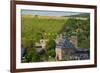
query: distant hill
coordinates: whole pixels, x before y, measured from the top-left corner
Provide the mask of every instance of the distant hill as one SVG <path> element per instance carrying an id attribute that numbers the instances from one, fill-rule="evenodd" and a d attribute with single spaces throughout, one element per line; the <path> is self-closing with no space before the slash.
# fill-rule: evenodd
<path id="1" fill-rule="evenodd" d="M 70 15 L 73 17 L 89 17 L 91 15 L 88 13 L 80 13 L 82 14 L 74 15 Z"/>
<path id="2" fill-rule="evenodd" d="M 81 13 L 76 15 L 64 16 L 65 17 L 81 17 L 86 18 L 90 16 L 90 14 L 88 13 Z"/>
<path id="3" fill-rule="evenodd" d="M 60 16 L 48 16 L 38 15 L 26 14 L 22 14 L 21 16 L 25 18 L 25 17 L 28 18 L 38 17 L 40 19 L 68 19 L 66 17 Z"/>

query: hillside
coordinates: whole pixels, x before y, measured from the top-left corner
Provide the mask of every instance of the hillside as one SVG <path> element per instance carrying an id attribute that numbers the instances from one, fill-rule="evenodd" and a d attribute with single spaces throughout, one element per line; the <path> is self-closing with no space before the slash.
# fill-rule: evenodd
<path id="1" fill-rule="evenodd" d="M 23 16 L 22 14 L 22 38 L 31 38 L 35 40 L 33 41 L 39 41 L 37 40 L 40 36 L 41 38 L 41 35 L 44 35 L 45 38 L 45 35 L 48 35 L 49 37 L 50 33 L 52 37 L 53 35 L 55 38 L 55 36 L 62 28 L 65 23 L 66 23 L 67 19 L 65 17 L 65 19 L 61 17 L 61 20 L 60 17 L 53 17 L 39 16 L 29 16 L 27 15 Z"/>
<path id="2" fill-rule="evenodd" d="M 90 14 L 88 13 L 79 13 L 81 14 L 73 15 L 67 16 L 70 17 L 79 17 L 86 18 L 90 16 Z"/>
<path id="3" fill-rule="evenodd" d="M 69 38 L 71 37 L 69 36 L 76 35 L 78 38 L 78 47 L 81 48 L 89 48 L 90 33 L 89 29 L 90 31 L 90 25 L 89 21 L 91 21 L 87 18 L 90 16 L 87 17 L 88 14 L 81 14 L 77 15 L 73 15 L 75 16 L 72 18 L 71 19 L 68 17 L 64 17 L 46 16 L 32 15 L 34 16 L 30 15 L 22 15 L 22 22 L 21 20 L 22 24 L 22 30 L 21 28 L 22 32 L 21 36 L 22 40 L 22 44 L 28 44 L 28 43 L 30 40 L 35 43 L 36 42 L 37 42 L 42 38 L 48 39 L 52 38 L 52 39 L 56 38 L 58 32 L 59 33 L 65 33 L 63 32 L 68 33 L 65 35 Z M 79 17 L 83 18 L 85 17 L 86 19 L 85 20 L 75 19 L 74 18 L 75 17 L 78 16 L 76 17 L 81 16 Z"/>

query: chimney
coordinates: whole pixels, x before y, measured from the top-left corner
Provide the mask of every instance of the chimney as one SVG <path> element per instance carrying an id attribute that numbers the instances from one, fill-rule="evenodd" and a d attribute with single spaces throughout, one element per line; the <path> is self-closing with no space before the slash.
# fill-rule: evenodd
<path id="1" fill-rule="evenodd" d="M 70 41 L 75 47 L 76 49 L 77 47 L 77 36 L 73 35 L 75 36 L 71 36 Z"/>

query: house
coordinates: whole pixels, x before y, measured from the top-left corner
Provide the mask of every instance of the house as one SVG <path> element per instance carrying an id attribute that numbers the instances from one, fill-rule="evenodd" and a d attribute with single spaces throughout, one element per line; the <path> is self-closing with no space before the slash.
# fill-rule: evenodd
<path id="1" fill-rule="evenodd" d="M 55 48 L 56 54 L 56 60 L 62 60 L 67 58 L 71 56 L 76 50 L 76 48 L 74 44 L 77 42 L 74 43 L 73 41 L 77 40 L 75 39 L 73 39 L 70 43 L 70 39 L 69 41 L 65 36 L 62 36 L 61 34 L 57 36 L 56 43 L 56 50 Z M 72 44 L 72 42 L 73 42 L 73 43 Z"/>
<path id="2" fill-rule="evenodd" d="M 40 41 L 35 43 L 36 48 L 37 47 L 40 47 L 44 49 L 45 49 L 46 43 L 48 40 L 44 39 L 40 39 Z"/>
<path id="3" fill-rule="evenodd" d="M 89 50 L 88 49 L 80 48 L 77 47 L 77 37 L 75 36 L 71 36 L 71 37 L 69 40 L 67 37 L 63 36 L 61 34 L 57 36 L 56 41 L 56 50 L 55 48 L 56 56 L 56 60 L 84 60 L 89 59 Z"/>
<path id="4" fill-rule="evenodd" d="M 41 53 L 41 51 L 45 50 L 46 42 L 49 40 L 44 39 L 40 39 L 40 41 L 35 43 L 35 47 L 38 53 Z"/>

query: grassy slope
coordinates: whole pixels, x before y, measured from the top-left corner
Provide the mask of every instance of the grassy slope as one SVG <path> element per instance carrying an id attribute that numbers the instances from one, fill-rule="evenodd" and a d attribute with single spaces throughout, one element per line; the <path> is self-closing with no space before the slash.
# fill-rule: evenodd
<path id="1" fill-rule="evenodd" d="M 51 34 L 49 33 L 53 34 L 57 34 L 56 33 L 60 31 L 58 30 L 61 30 L 64 24 L 67 20 L 68 19 L 62 18 L 64 19 L 60 18 L 62 19 L 56 17 L 51 19 L 51 17 L 49 18 L 48 16 L 47 18 L 42 16 L 41 18 L 39 17 L 32 16 L 34 17 L 30 16 L 22 16 L 22 38 L 30 38 L 34 37 L 35 38 L 37 34 L 38 33 L 42 33 Z"/>

